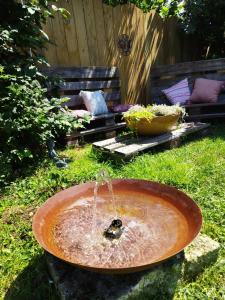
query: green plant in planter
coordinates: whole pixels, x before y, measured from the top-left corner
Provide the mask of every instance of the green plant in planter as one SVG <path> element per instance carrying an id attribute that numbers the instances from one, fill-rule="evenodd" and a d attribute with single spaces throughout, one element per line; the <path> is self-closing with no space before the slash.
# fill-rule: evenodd
<path id="1" fill-rule="evenodd" d="M 151 108 L 152 112 L 156 115 L 154 116 L 160 116 L 177 115 L 181 115 L 179 116 L 184 117 L 186 114 L 185 109 L 177 105 L 172 105 L 170 106 L 162 104 L 163 105 L 152 105 Z"/>
<path id="2" fill-rule="evenodd" d="M 140 120 L 144 119 L 148 121 L 149 123 L 155 116 L 155 115 L 152 111 L 151 107 L 146 107 L 138 105 L 135 105 L 135 106 L 131 108 L 126 112 L 123 115 L 123 117 L 127 124 L 130 129 L 137 134 L 137 125 Z"/>
<path id="3" fill-rule="evenodd" d="M 135 105 L 126 112 L 123 115 L 125 119 L 129 119 L 138 120 L 144 118 L 150 121 L 151 120 L 155 117 L 158 116 L 179 115 L 178 114 L 182 117 L 185 115 L 185 109 L 177 105 L 167 106 L 169 105 L 149 105 L 146 107 L 139 105 Z"/>
<path id="4" fill-rule="evenodd" d="M 125 119 L 129 119 L 138 120 L 144 118 L 149 120 L 149 121 L 153 119 L 155 116 L 154 112 L 152 111 L 152 107 L 150 106 L 145 107 L 140 105 L 136 105 L 132 107 L 129 110 L 123 114 L 123 116 Z"/>

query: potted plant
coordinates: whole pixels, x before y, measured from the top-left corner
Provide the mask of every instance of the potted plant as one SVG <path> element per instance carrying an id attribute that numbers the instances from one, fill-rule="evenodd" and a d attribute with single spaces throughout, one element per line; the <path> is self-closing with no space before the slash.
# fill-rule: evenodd
<path id="1" fill-rule="evenodd" d="M 185 109 L 177 105 L 170 106 L 164 105 L 150 105 L 146 107 L 139 105 L 135 105 L 126 112 L 123 115 L 128 127 L 133 131 L 134 131 L 138 134 L 143 135 L 155 135 L 164 133 L 169 132 L 174 129 L 178 122 L 185 114 Z"/>

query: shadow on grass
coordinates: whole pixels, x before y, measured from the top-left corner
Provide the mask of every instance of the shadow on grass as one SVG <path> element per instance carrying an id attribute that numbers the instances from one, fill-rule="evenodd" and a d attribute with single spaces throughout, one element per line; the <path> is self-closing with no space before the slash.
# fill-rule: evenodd
<path id="1" fill-rule="evenodd" d="M 53 284 L 50 278 L 48 273 L 44 255 L 39 255 L 34 258 L 26 268 L 22 271 L 11 285 L 8 290 L 3 300 L 57 300 L 59 299 L 57 295 Z"/>
<path id="2" fill-rule="evenodd" d="M 221 121 L 216 120 L 214 121 L 210 121 L 211 126 L 209 128 L 209 132 L 207 136 L 211 139 L 213 139 L 220 138 L 225 140 L 225 120 L 219 120 Z"/>
<path id="3" fill-rule="evenodd" d="M 23 179 L 27 177 L 32 176 L 38 168 L 47 166 L 50 164 L 50 160 L 47 156 L 43 156 L 38 158 L 38 157 L 34 160 L 25 162 L 22 164 L 17 166 L 13 166 L 7 165 L 4 163 L 4 159 L 3 159 L 0 164 L 1 169 L 2 167 L 4 177 L 4 181 L 0 181 L 0 189 L 4 190 L 5 187 L 9 185 L 16 180 Z M 8 159 L 6 158 L 5 158 L 6 161 Z"/>

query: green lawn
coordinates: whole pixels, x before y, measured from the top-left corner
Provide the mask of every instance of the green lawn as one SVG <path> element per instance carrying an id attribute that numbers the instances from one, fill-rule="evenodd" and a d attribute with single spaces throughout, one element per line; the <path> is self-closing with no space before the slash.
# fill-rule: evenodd
<path id="1" fill-rule="evenodd" d="M 214 126 L 209 136 L 204 138 L 193 140 L 186 140 L 180 148 L 176 149 L 140 155 L 128 164 L 115 164 L 108 162 L 103 162 L 92 153 L 90 145 L 80 149 L 63 150 L 62 154 L 74 159 L 67 170 L 59 170 L 48 161 L 43 162 L 39 168 L 33 171 L 33 175 L 18 180 L 7 187 L 1 196 L 0 209 L 0 243 L 1 247 L 0 256 L 0 299 L 33 300 L 40 299 L 40 300 L 57 299 L 55 290 L 46 270 L 43 252 L 34 239 L 31 230 L 32 214 L 48 197 L 61 190 L 72 185 L 94 179 L 97 171 L 103 167 L 108 169 L 113 178 L 138 178 L 154 180 L 175 186 L 192 197 L 202 209 L 204 223 L 202 231 L 221 243 L 222 247 L 217 263 L 207 269 L 197 278 L 191 282 L 179 282 L 176 289 L 174 299 L 188 300 L 195 299 L 225 299 L 225 251 L 224 247 L 225 237 L 225 125 Z M 168 299 L 167 295 L 163 293 L 163 286 L 154 299 Z"/>

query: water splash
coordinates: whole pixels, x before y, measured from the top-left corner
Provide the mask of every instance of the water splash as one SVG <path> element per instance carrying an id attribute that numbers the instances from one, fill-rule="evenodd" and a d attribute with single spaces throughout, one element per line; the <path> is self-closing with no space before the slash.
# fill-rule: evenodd
<path id="1" fill-rule="evenodd" d="M 97 229 L 97 225 L 96 221 L 97 211 L 98 193 L 99 189 L 101 186 L 106 184 L 109 192 L 110 200 L 111 201 L 113 214 L 112 219 L 111 221 L 118 218 L 116 201 L 112 185 L 112 181 L 109 174 L 107 170 L 103 169 L 99 171 L 96 177 L 96 181 L 94 190 L 93 207 L 92 227 L 92 233 L 95 233 Z M 109 222 L 110 224 L 110 219 Z"/>
<path id="2" fill-rule="evenodd" d="M 57 245 L 68 259 L 74 262 L 78 262 L 82 264 L 108 268 L 129 267 L 136 265 L 140 265 L 148 261 L 153 261 L 159 258 L 172 248 L 178 238 L 176 229 L 178 224 L 182 224 L 181 217 L 170 207 L 165 207 L 164 202 L 161 198 L 138 193 L 126 193 L 116 190 L 116 198 L 113 191 L 112 182 L 108 173 L 106 170 L 101 170 L 96 177 L 96 182 L 94 188 L 94 197 L 82 198 L 62 210 L 58 217 L 54 231 L 54 238 Z M 122 234 L 112 239 L 105 233 L 114 233 L 115 227 L 122 228 Z M 114 222 L 122 220 L 120 226 L 115 226 Z M 108 193 L 105 193 L 105 186 L 106 186 Z"/>
<path id="3" fill-rule="evenodd" d="M 118 208 L 123 207 L 124 213 L 122 217 L 124 229 L 122 235 L 117 239 L 110 240 L 103 235 L 105 228 L 109 225 L 109 221 L 112 215 L 108 198 L 102 198 L 98 204 L 97 213 L 97 230 L 93 235 L 92 230 L 92 224 L 91 220 L 93 213 L 93 197 L 85 198 L 85 206 L 81 201 L 73 205 L 73 210 L 63 210 L 58 217 L 57 223 L 54 229 L 54 239 L 57 245 L 66 257 L 72 262 L 90 266 L 111 268 L 130 267 L 134 265 L 139 265 L 156 260 L 171 250 L 177 239 L 179 238 L 175 229 L 181 222 L 178 215 L 170 207 L 166 208 L 160 201 L 157 203 L 150 201 L 152 213 L 150 215 L 146 209 L 146 201 L 141 201 L 138 195 L 132 199 L 132 209 L 137 208 L 142 210 L 143 214 L 131 215 L 131 201 L 121 194 L 117 196 Z"/>

